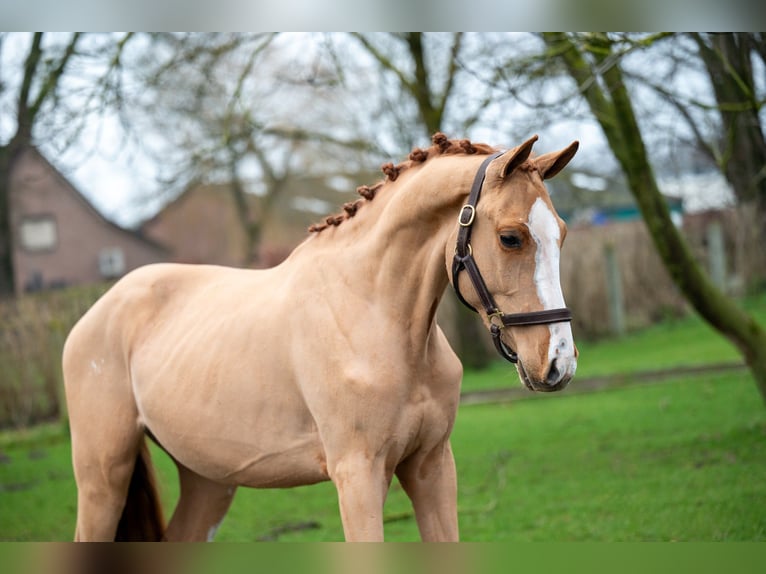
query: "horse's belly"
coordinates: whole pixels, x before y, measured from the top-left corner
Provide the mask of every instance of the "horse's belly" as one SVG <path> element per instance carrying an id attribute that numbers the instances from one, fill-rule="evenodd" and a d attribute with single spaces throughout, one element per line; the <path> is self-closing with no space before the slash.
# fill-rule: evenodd
<path id="1" fill-rule="evenodd" d="M 199 427 L 199 433 L 188 430 L 180 433 L 168 428 L 153 429 L 149 427 L 161 446 L 178 462 L 200 475 L 220 483 L 264 488 L 271 487 L 287 487 L 315 483 L 328 479 L 323 450 L 317 436 L 313 434 L 271 434 L 266 438 L 259 439 L 253 436 L 228 436 L 219 429 L 211 428 L 206 431 Z"/>
<path id="2" fill-rule="evenodd" d="M 241 386 L 233 385 L 209 394 L 197 392 L 203 385 L 190 384 L 181 391 L 161 385 L 140 389 L 138 400 L 143 422 L 160 444 L 174 459 L 200 475 L 221 483 L 262 487 L 283 487 L 314 483 L 328 479 L 324 451 L 313 418 L 296 393 L 274 393 L 262 388 L 257 393 L 247 393 Z"/>

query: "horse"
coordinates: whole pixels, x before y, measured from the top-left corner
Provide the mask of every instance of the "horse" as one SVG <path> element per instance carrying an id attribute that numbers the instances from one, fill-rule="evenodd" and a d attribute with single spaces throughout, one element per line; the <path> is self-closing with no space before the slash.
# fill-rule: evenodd
<path id="1" fill-rule="evenodd" d="M 559 281 L 559 256 L 567 228 L 554 209 L 544 182 L 564 168 L 577 151 L 577 141 L 561 151 L 532 156 L 536 136 L 507 151 L 466 140 L 452 140 L 439 133 L 428 148 L 416 148 L 403 163 L 383 165 L 383 180 L 357 190 L 362 197 L 343 206 L 344 211 L 310 227 L 308 237 L 279 265 L 262 270 L 165 263 L 138 268 L 117 281 L 80 319 L 66 338 L 62 359 L 77 496 L 76 541 L 145 540 L 211 541 L 238 487 L 285 488 L 331 480 L 335 485 L 345 541 L 380 541 L 384 539 L 383 506 L 394 474 L 410 499 L 422 541 L 458 541 L 456 467 L 450 441 L 460 396 L 463 367 L 436 321 L 437 308 L 450 282 L 466 304 L 479 311 L 502 356 L 514 362 L 522 383 L 535 392 L 565 389 L 575 373 L 578 355 Z M 181 494 L 168 524 L 163 521 L 146 436 L 168 453 L 178 468 Z"/>

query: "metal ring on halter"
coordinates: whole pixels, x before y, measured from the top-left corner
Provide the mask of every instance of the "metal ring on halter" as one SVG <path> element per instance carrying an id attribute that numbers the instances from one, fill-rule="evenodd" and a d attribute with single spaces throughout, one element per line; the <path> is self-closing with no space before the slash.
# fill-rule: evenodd
<path id="1" fill-rule="evenodd" d="M 506 326 L 503 320 L 504 313 L 496 308 L 494 312 L 487 315 L 488 320 L 491 325 L 495 325 L 502 331 Z M 493 321 L 493 319 L 498 319 L 499 323 Z"/>
<path id="2" fill-rule="evenodd" d="M 470 243 L 467 243 L 465 247 L 467 251 L 466 255 L 472 255 L 472 248 Z M 460 257 L 458 254 L 458 248 L 456 245 L 455 250 L 455 255 L 459 257 Z"/>

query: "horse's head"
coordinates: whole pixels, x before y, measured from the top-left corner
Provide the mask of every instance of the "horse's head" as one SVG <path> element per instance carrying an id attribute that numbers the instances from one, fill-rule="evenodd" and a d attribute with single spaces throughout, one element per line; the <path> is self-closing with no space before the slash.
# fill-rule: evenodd
<path id="1" fill-rule="evenodd" d="M 469 304 L 479 310 L 487 327 L 493 329 L 502 344 L 515 351 L 518 356 L 517 367 L 521 378 L 529 389 L 541 391 L 556 391 L 565 388 L 576 371 L 577 353 L 569 321 L 550 322 L 551 313 L 546 324 L 518 325 L 507 319 L 514 314 L 565 308 L 559 275 L 560 250 L 566 234 L 566 226 L 553 207 L 544 182 L 558 173 L 571 159 L 577 150 L 577 141 L 563 150 L 531 158 L 530 153 L 536 136 L 516 148 L 508 151 L 489 163 L 480 197 L 474 208 L 461 211 L 461 227 L 471 218 L 470 242 L 468 249 L 499 313 L 493 318 L 487 310 L 486 298 L 479 295 L 480 288 L 471 277 L 472 272 L 453 274 L 457 289 Z M 451 264 L 454 257 L 449 246 L 447 256 Z M 557 320 L 554 311 L 552 320 Z"/>

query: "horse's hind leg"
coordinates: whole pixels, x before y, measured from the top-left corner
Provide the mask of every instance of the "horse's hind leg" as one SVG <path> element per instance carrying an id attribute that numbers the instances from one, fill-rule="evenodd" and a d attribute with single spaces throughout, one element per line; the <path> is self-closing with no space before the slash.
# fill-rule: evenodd
<path id="1" fill-rule="evenodd" d="M 113 541 L 124 508 L 128 490 L 143 434 L 142 429 L 137 425 L 135 413 L 118 412 L 101 404 L 98 408 L 88 409 L 87 416 L 82 412 L 73 417 L 70 409 L 70 423 L 72 438 L 72 455 L 74 471 L 78 489 L 76 541 Z"/>
<path id="2" fill-rule="evenodd" d="M 177 462 L 180 484 L 180 497 L 173 515 L 166 531 L 165 538 L 169 541 L 211 541 L 230 506 L 235 492 L 235 487 L 216 483 L 195 473 L 181 464 Z"/>
<path id="3" fill-rule="evenodd" d="M 81 326 L 74 328 L 66 343 L 63 358 L 63 369 L 70 429 L 73 468 L 77 486 L 77 522 L 75 539 L 83 541 L 105 541 L 114 540 L 126 500 L 132 475 L 143 438 L 143 432 L 128 375 L 119 357 L 88 340 L 88 331 Z"/>

